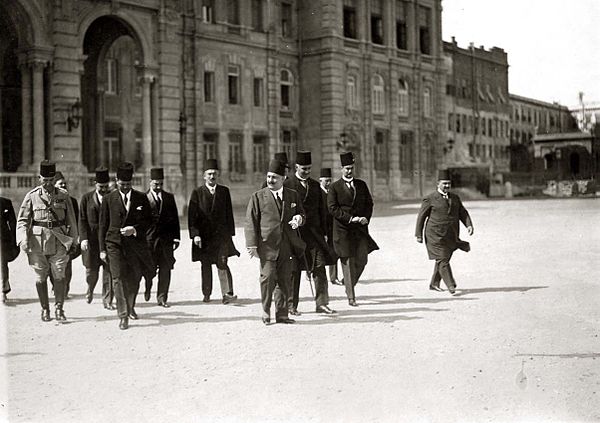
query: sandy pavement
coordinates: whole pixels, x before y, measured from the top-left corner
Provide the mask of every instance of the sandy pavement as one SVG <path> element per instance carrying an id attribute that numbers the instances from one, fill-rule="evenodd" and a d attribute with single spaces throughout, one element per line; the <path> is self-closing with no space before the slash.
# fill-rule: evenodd
<path id="1" fill-rule="evenodd" d="M 211 304 L 201 303 L 200 266 L 190 261 L 190 242 L 185 231 L 171 285 L 170 310 L 156 306 L 154 297 L 146 304 L 140 294 L 137 309 L 141 319 L 132 322 L 128 331 L 119 331 L 116 313 L 103 310 L 98 286 L 93 304 L 84 302 L 85 278 L 80 258 L 75 264 L 71 299 L 65 305 L 68 324 L 42 323 L 32 275 L 23 253 L 11 267 L 12 298 L 0 314 L 4 334 L 0 347 L 2 382 L 0 389 L 0 417 L 11 422 L 396 422 L 531 422 L 600 421 L 600 199 L 467 201 L 476 231 L 471 240 L 471 253 L 457 252 L 452 263 L 461 294 L 455 297 L 427 290 L 432 265 L 422 245 L 415 243 L 413 231 L 418 204 L 380 206 L 369 228 L 382 249 L 372 255 L 357 291 L 359 308 L 349 308 L 342 287 L 330 285 L 331 307 L 339 311 L 338 318 L 315 314 L 309 286 L 303 282 L 298 324 L 264 326 L 260 321 L 258 262 L 245 254 L 230 261 L 239 302 L 229 305 L 220 304 L 217 279 Z M 235 245 L 244 252 L 243 232 L 239 227 Z"/>

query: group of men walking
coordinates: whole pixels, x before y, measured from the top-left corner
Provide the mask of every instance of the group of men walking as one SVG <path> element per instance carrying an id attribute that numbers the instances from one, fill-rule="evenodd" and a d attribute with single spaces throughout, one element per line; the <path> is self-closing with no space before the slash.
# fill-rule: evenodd
<path id="1" fill-rule="evenodd" d="M 66 321 L 63 307 L 68 288 L 71 260 L 81 252 L 86 271 L 87 303 L 93 302 L 94 290 L 102 270 L 102 296 L 104 308 L 113 311 L 115 299 L 120 329 L 128 329 L 130 320 L 139 319 L 135 307 L 141 280 L 145 279 L 144 300 L 150 301 L 153 278 L 158 274 L 157 305 L 169 308 L 168 296 L 175 251 L 180 245 L 179 215 L 174 195 L 163 190 L 164 172 L 162 168 L 151 168 L 149 190 L 145 193 L 132 189 L 133 165 L 127 162 L 117 168 L 115 190 L 110 190 L 110 177 L 106 168 L 96 169 L 94 190 L 83 195 L 78 213 L 76 200 L 68 195 L 64 178 L 53 163 L 44 160 L 40 165 L 40 185 L 25 195 L 16 222 L 10 218 L 11 208 L 2 203 L 2 275 L 4 296 L 9 291 L 7 263 L 19 253 L 17 245 L 25 252 L 36 276 L 36 287 L 44 321 L 51 321 L 47 280 L 53 280 L 56 321 Z M 299 316 L 298 306 L 302 270 L 315 283 L 313 293 L 317 313 L 336 314 L 329 306 L 327 266 L 331 283 L 344 284 L 349 306 L 357 307 L 355 288 L 367 263 L 369 254 L 379 248 L 367 230 L 373 213 L 373 200 L 366 182 L 354 177 L 355 158 L 352 153 L 340 154 L 341 178 L 332 183 L 331 168 L 321 169 L 319 182 L 312 178 L 311 152 L 299 150 L 292 173 L 285 153 L 277 153 L 268 166 L 265 186 L 252 194 L 246 212 L 244 231 L 248 254 L 260 261 L 260 286 L 263 324 L 271 324 L 271 301 L 275 301 L 275 323 L 295 323 L 291 316 Z M 229 257 L 240 255 L 233 242 L 235 227 L 230 190 L 218 182 L 218 161 L 211 159 L 204 163 L 204 184 L 192 191 L 188 206 L 188 229 L 192 244 L 192 261 L 201 261 L 203 302 L 209 302 L 212 291 L 212 265 L 216 265 L 223 303 L 235 302 L 232 274 L 228 265 Z M 430 289 L 440 291 L 440 279 L 444 280 L 452 294 L 457 288 L 448 262 L 457 247 L 468 251 L 469 245 L 458 238 L 459 219 L 473 232 L 471 220 L 457 195 L 448 192 L 450 182 L 445 175 L 438 183 L 438 190 L 424 199 L 417 221 L 416 238 L 421 243 L 424 226 L 429 257 L 436 261 Z M 343 278 L 341 282 L 337 279 L 337 260 L 340 260 Z M 4 230 L 4 225 L 13 230 L 14 236 Z"/>

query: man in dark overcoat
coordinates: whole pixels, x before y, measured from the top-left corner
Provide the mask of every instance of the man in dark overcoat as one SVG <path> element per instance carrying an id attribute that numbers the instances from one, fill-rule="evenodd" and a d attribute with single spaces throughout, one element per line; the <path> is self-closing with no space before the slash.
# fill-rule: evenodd
<path id="1" fill-rule="evenodd" d="M 333 245 L 333 218 L 327 207 L 327 197 L 332 181 L 332 168 L 322 168 L 320 174 L 319 182 L 320 184 L 322 200 L 322 204 L 326 218 L 326 239 L 329 253 L 327 256 L 327 265 L 329 277 L 329 281 L 333 284 L 338 285 L 344 285 L 338 278 L 338 273 L 337 266 L 338 258 Z"/>
<path id="2" fill-rule="evenodd" d="M 473 225 L 469 214 L 463 205 L 458 195 L 450 192 L 451 182 L 447 170 L 440 170 L 438 174 L 437 190 L 424 198 L 417 219 L 415 234 L 417 242 L 423 243 L 423 230 L 425 226 L 425 241 L 428 254 L 430 260 L 435 260 L 434 270 L 430 283 L 430 289 L 436 291 L 442 291 L 439 280 L 443 279 L 450 293 L 454 295 L 456 291 L 456 285 L 450 265 L 450 260 L 454 251 L 458 248 L 468 252 L 470 248 L 469 242 L 459 240 L 459 222 L 463 223 L 467 228 L 469 235 L 473 234 Z"/>
<path id="3" fill-rule="evenodd" d="M 306 246 L 296 230 L 305 223 L 305 215 L 302 204 L 302 200 L 296 191 L 283 186 L 284 176 L 286 172 L 284 163 L 273 159 L 269 164 L 267 175 L 267 187 L 261 189 L 252 194 L 247 208 L 245 225 L 244 229 L 247 251 L 251 257 L 258 257 L 260 261 L 260 277 L 261 299 L 263 309 L 262 320 L 265 325 L 270 324 L 270 310 L 273 297 L 275 301 L 276 317 L 276 322 L 288 324 L 296 322 L 288 316 L 288 305 L 289 291 L 294 258 L 302 258 Z"/>
<path id="4" fill-rule="evenodd" d="M 2 280 L 2 288 L 3 302 L 7 302 L 7 295 L 11 290 L 9 279 L 9 272 L 8 263 L 14 260 L 19 254 L 20 250 L 16 242 L 16 215 L 11 200 L 4 197 L 0 197 L 0 276 Z"/>
<path id="5" fill-rule="evenodd" d="M 195 189 L 191 195 L 188 208 L 188 223 L 189 235 L 193 242 L 192 247 L 192 262 L 201 261 L 201 266 L 203 301 L 209 303 L 212 290 L 212 265 L 216 264 L 221 288 L 222 300 L 224 305 L 238 298 L 233 293 L 233 284 L 232 275 L 228 265 L 228 257 L 241 255 L 236 249 L 232 239 L 235 234 L 235 226 L 230 193 L 227 187 L 217 183 L 219 172 L 217 159 L 207 159 L 204 165 L 204 176 L 205 184 Z"/>
<path id="6" fill-rule="evenodd" d="M 379 248 L 368 232 L 368 227 L 373 211 L 373 200 L 366 183 L 362 180 L 354 178 L 354 166 L 355 160 L 352 152 L 340 154 L 342 177 L 333 183 L 328 194 L 328 208 L 334 219 L 333 226 L 333 239 L 335 251 L 340 258 L 347 298 L 350 306 L 357 306 L 355 294 L 355 287 L 368 261 L 368 254 Z"/>
<path id="7" fill-rule="evenodd" d="M 104 262 L 100 259 L 100 248 L 98 234 L 101 205 L 104 197 L 109 191 L 109 173 L 107 168 L 103 167 L 98 167 L 95 171 L 95 189 L 84 194 L 81 199 L 79 222 L 82 256 L 82 260 L 86 270 L 86 282 L 88 286 L 86 294 L 86 299 L 87 303 L 91 303 L 93 299 L 93 295 L 95 287 L 98 281 L 100 268 L 102 268 L 102 296 L 104 308 L 108 310 L 114 310 L 113 301 L 114 294 L 112 280 L 108 264 Z"/>
<path id="8" fill-rule="evenodd" d="M 300 235 L 306 244 L 304 259 L 296 261 L 296 265 L 292 275 L 292 284 L 288 306 L 290 315 L 300 315 L 298 309 L 301 274 L 302 270 L 310 272 L 315 285 L 315 293 L 316 309 L 317 313 L 332 314 L 336 312 L 328 307 L 329 302 L 328 285 L 325 267 L 328 257 L 328 248 L 325 238 L 328 212 L 322 203 L 322 197 L 319 183 L 310 177 L 312 166 L 311 151 L 298 151 L 296 155 L 295 173 L 287 178 L 284 183 L 285 187 L 295 190 L 301 199 L 306 216 L 305 224 L 299 228 Z"/>
<path id="9" fill-rule="evenodd" d="M 152 168 L 150 172 L 150 188 L 146 194 L 151 207 L 152 215 L 152 223 L 149 227 L 147 233 L 148 242 L 153 255 L 154 261 L 158 268 L 157 304 L 168 309 L 168 294 L 171 278 L 171 274 L 175 261 L 174 252 L 180 245 L 180 227 L 178 211 L 174 195 L 164 190 L 164 168 Z M 152 279 L 146 279 L 144 298 L 148 302 L 151 295 Z"/>
<path id="10" fill-rule="evenodd" d="M 108 259 L 113 281 L 118 315 L 120 319 L 119 328 L 124 330 L 129 328 L 129 319 L 137 320 L 138 316 L 135 310 L 135 302 L 142 276 L 152 279 L 156 271 L 152 255 L 147 242 L 146 233 L 152 219 L 150 205 L 146 196 L 143 192 L 132 189 L 133 166 L 129 161 L 119 165 L 117 172 L 117 189 L 104 197 L 102 204 L 99 227 L 100 257 L 104 260 Z"/>

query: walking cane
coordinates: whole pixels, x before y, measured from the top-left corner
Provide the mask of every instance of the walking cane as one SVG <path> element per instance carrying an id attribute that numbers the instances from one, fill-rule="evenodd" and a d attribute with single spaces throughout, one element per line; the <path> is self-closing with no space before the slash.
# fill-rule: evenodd
<path id="1" fill-rule="evenodd" d="M 309 273 L 309 269 L 308 262 L 306 256 L 306 254 L 303 254 L 303 258 L 305 266 L 306 271 L 308 276 L 311 293 L 314 301 L 316 301 L 316 299 L 314 289 L 312 283 L 312 276 L 310 271 Z M 300 229 L 296 229 L 297 237 L 301 238 L 299 230 Z"/>

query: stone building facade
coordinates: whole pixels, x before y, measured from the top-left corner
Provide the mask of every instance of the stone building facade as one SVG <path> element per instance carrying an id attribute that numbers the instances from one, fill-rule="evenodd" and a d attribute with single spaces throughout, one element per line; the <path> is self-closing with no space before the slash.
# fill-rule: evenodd
<path id="1" fill-rule="evenodd" d="M 488 169 L 492 173 L 509 171 L 509 133 L 511 108 L 508 89 L 508 67 L 507 54 L 503 49 L 496 47 L 487 50 L 482 46 L 477 48 L 472 45 L 467 48 L 460 48 L 453 37 L 451 42 L 444 42 L 444 56 L 447 64 L 448 72 L 446 91 L 447 128 L 444 149 L 444 164 L 449 167 L 466 168 L 475 167 Z"/>
<path id="2" fill-rule="evenodd" d="M 193 188 L 202 182 L 202 163 L 206 157 L 218 157 L 224 183 L 232 188 L 234 201 L 241 204 L 262 181 L 268 160 L 275 151 L 287 151 L 293 161 L 296 149 L 311 149 L 316 170 L 322 166 L 338 168 L 338 152 L 348 150 L 356 152 L 359 175 L 368 181 L 379 199 L 421 196 L 441 162 L 445 123 L 443 88 L 445 83 L 441 35 L 441 0 L 324 0 L 307 2 L 298 0 L 7 0 L 0 2 L 0 23 L 5 29 L 0 36 L 0 56 L 2 144 L 0 188 L 15 199 L 35 184 L 38 162 L 45 158 L 53 159 L 67 176 L 74 196 L 89 190 L 92 169 L 102 164 L 114 170 L 118 161 L 131 160 L 137 165 L 135 184 L 143 189 L 151 166 L 164 166 L 167 177 L 166 188 L 175 192 L 182 205 Z"/>

